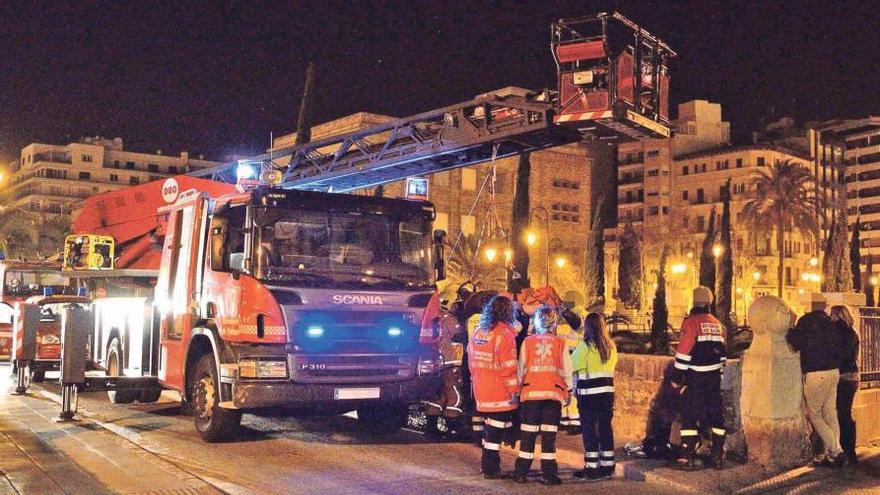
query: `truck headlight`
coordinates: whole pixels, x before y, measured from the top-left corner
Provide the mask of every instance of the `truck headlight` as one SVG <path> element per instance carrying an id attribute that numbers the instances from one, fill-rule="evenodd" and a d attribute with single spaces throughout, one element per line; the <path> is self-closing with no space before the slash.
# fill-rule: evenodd
<path id="1" fill-rule="evenodd" d="M 260 359 L 256 358 L 246 358 L 239 361 L 239 378 L 264 379 L 282 379 L 288 377 L 287 362 L 284 360 Z"/>

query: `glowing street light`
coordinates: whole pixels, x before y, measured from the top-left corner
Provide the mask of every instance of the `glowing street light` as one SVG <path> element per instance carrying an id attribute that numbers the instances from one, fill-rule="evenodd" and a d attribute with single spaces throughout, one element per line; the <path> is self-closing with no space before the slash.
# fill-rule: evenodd
<path id="1" fill-rule="evenodd" d="M 754 271 L 752 275 L 754 281 L 756 282 L 760 280 L 762 275 L 760 271 Z"/>
<path id="2" fill-rule="evenodd" d="M 819 261 L 817 257 L 811 257 L 808 262 L 811 267 L 815 267 L 817 266 Z"/>
<path id="3" fill-rule="evenodd" d="M 877 286 L 880 281 L 877 276 L 873 275 L 869 278 L 869 284 L 873 286 Z"/>
<path id="4" fill-rule="evenodd" d="M 723 246 L 719 244 L 714 244 L 712 250 L 713 256 L 716 258 L 720 257 L 723 252 Z"/>
<path id="5" fill-rule="evenodd" d="M 485 249 L 484 253 L 486 258 L 489 262 L 494 262 L 498 254 L 496 249 L 491 247 L 486 249 Z"/>
<path id="6" fill-rule="evenodd" d="M 512 262 L 513 252 L 511 248 L 507 248 L 504 250 L 504 254 L 505 260 L 508 263 Z"/>
<path id="7" fill-rule="evenodd" d="M 737 287 L 735 291 L 738 295 L 743 293 L 743 289 L 741 287 Z"/>
<path id="8" fill-rule="evenodd" d="M 687 265 L 683 264 L 685 263 L 677 262 L 679 263 L 674 263 L 670 268 L 672 274 L 680 274 L 684 273 L 687 269 Z"/>
<path id="9" fill-rule="evenodd" d="M 562 257 L 558 257 L 555 259 L 555 263 L 558 268 L 564 268 L 567 262 L 566 258 Z"/>
<path id="10" fill-rule="evenodd" d="M 526 234 L 526 244 L 529 246 L 533 246 L 537 243 L 538 239 L 537 233 L 530 231 L 529 230 Z"/>

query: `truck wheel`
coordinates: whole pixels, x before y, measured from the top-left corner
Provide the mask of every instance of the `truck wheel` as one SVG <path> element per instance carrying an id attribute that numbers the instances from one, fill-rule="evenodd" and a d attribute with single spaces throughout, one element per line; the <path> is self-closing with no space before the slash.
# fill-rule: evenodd
<path id="1" fill-rule="evenodd" d="M 154 403 L 158 401 L 161 395 L 162 389 L 156 389 L 154 390 L 141 390 L 139 393 L 138 401 L 142 403 Z"/>
<path id="2" fill-rule="evenodd" d="M 108 348 L 107 359 L 107 376 L 122 376 L 122 360 L 121 345 L 119 339 L 114 337 L 111 342 Z M 110 402 L 114 404 L 129 404 L 133 402 L 137 399 L 138 392 L 134 390 L 121 390 L 117 391 L 107 391 Z"/>
<path id="3" fill-rule="evenodd" d="M 198 361 L 193 371 L 193 380 L 192 401 L 194 424 L 201 438 L 208 442 L 216 442 L 233 438 L 238 431 L 242 415 L 241 411 L 220 408 L 219 404 L 220 400 L 216 367 L 213 355 L 205 354 Z"/>
<path id="4" fill-rule="evenodd" d="M 37 383 L 41 383 L 45 381 L 45 370 L 43 370 L 33 371 L 31 379 L 32 381 Z"/>
<path id="5" fill-rule="evenodd" d="M 408 408 L 401 404 L 394 403 L 390 404 L 385 404 L 362 406 L 357 409 L 357 413 L 358 419 L 366 431 L 373 434 L 388 434 L 396 432 L 407 424 L 408 414 Z"/>

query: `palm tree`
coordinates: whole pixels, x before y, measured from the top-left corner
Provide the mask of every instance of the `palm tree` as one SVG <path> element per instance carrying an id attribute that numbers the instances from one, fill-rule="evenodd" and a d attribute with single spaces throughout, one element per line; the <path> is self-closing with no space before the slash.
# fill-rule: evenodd
<path id="1" fill-rule="evenodd" d="M 748 192 L 747 201 L 742 210 L 743 220 L 753 226 L 752 235 L 770 236 L 775 232 L 778 261 L 777 272 L 777 295 L 782 299 L 784 282 L 785 236 L 797 232 L 808 239 L 817 234 L 818 226 L 815 216 L 817 201 L 815 194 L 815 180 L 806 167 L 792 160 L 784 160 L 776 163 L 768 172 L 762 171 L 754 180 Z"/>
<path id="2" fill-rule="evenodd" d="M 40 219 L 36 214 L 17 207 L 5 207 L 0 210 L 0 250 L 7 258 L 24 257 L 33 257 L 36 252 L 38 240 Z"/>

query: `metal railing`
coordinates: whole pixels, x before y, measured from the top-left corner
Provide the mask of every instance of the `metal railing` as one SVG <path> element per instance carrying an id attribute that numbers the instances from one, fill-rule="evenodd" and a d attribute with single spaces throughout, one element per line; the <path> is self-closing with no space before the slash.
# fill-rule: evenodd
<path id="1" fill-rule="evenodd" d="M 862 382 L 880 382 L 880 308 L 874 307 L 860 307 L 859 312 L 860 317 L 859 322 L 860 354 L 860 369 Z"/>

